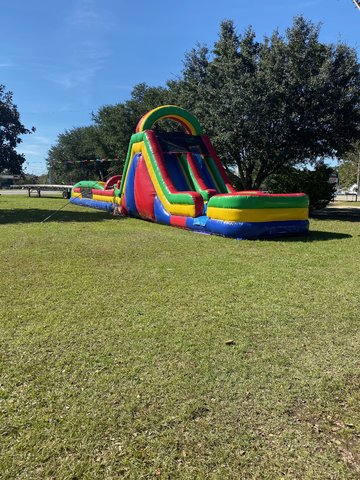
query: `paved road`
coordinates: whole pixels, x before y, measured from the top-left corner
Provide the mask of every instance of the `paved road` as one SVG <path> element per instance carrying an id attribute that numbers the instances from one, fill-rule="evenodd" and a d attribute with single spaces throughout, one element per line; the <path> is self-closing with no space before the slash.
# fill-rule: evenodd
<path id="1" fill-rule="evenodd" d="M 13 189 L 9 190 L 5 189 L 1 189 L 0 191 L 0 195 L 23 195 L 28 194 L 27 190 L 20 189 L 18 190 Z"/>
<path id="2" fill-rule="evenodd" d="M 28 196 L 28 190 L 26 189 L 18 189 L 20 190 L 15 189 L 11 189 L 7 190 L 8 189 L 2 189 L 4 190 L 0 190 L 0 195 L 19 195 Z M 62 197 L 62 191 L 52 191 L 48 190 L 50 191 L 42 191 L 41 194 L 42 197 L 53 196 L 58 196 Z M 37 194 L 38 193 L 34 192 L 30 195 L 33 197 L 37 197 Z"/>

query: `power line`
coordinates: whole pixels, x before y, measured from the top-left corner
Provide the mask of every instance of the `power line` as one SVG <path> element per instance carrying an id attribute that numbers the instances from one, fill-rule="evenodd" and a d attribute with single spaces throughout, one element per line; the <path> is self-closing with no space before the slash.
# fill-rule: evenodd
<path id="1" fill-rule="evenodd" d="M 100 158 L 94 159 L 76 160 L 72 160 L 66 161 L 66 163 L 71 164 L 84 163 L 82 164 L 95 163 L 99 163 L 114 162 L 118 162 L 119 160 L 119 158 L 115 157 L 117 158 L 106 158 L 98 159 Z M 55 162 L 59 164 L 64 163 L 62 162 Z"/>

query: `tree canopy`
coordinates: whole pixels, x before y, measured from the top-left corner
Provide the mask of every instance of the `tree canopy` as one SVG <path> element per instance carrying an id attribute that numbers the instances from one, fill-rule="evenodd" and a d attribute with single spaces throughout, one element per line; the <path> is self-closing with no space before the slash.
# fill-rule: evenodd
<path id="1" fill-rule="evenodd" d="M 93 117 L 94 145 L 83 154 L 95 158 L 98 154 L 111 158 L 119 156 L 120 163 L 124 161 L 129 140 L 140 117 L 151 108 L 170 103 L 186 108 L 199 118 L 206 133 L 210 136 L 223 163 L 240 187 L 245 189 L 258 188 L 272 175 L 289 172 L 296 166 L 314 164 L 326 157 L 341 158 L 354 142 L 360 139 L 360 76 L 358 59 L 355 50 L 340 42 L 335 45 L 320 42 L 320 27 L 300 16 L 294 18 L 293 25 L 282 35 L 277 31 L 260 41 L 250 26 L 243 34 L 238 34 L 231 19 L 222 22 L 218 39 L 212 49 L 200 44 L 185 55 L 183 71 L 177 79 L 168 81 L 166 87 L 151 87 L 145 84 L 137 85 L 127 102 L 102 107 Z M 75 137 L 81 139 L 73 130 L 59 136 L 59 142 L 49 153 L 49 166 L 52 170 L 56 162 L 78 158 L 76 151 L 63 149 L 63 143 L 72 143 Z M 112 168 L 119 174 L 122 164 L 118 164 Z M 88 169 L 88 173 L 99 174 L 94 170 Z"/>
<path id="2" fill-rule="evenodd" d="M 360 77 L 358 60 L 354 50 L 342 43 L 335 45 L 323 44 L 319 39 L 319 27 L 301 17 L 296 17 L 293 24 L 282 37 L 277 30 L 262 42 L 258 41 L 253 30 L 249 27 L 243 35 L 238 35 L 231 20 L 222 22 L 219 37 L 211 53 L 206 47 L 199 47 L 186 56 L 183 75 L 176 85 L 183 106 L 193 111 L 200 119 L 213 140 L 223 162 L 229 167 L 236 167 L 243 188 L 259 188 L 267 177 L 298 164 L 315 163 L 319 158 L 330 157 L 339 158 L 349 147 L 354 138 L 360 138 Z"/>
<path id="3" fill-rule="evenodd" d="M 13 174 L 18 174 L 22 173 L 22 166 L 25 161 L 24 155 L 17 153 L 16 148 L 22 141 L 20 135 L 28 134 L 36 130 L 33 128 L 29 130 L 20 122 L 20 115 L 16 106 L 13 102 L 13 96 L 12 92 L 6 91 L 4 85 L 0 84 L 0 172 L 7 172 Z"/>
<path id="4" fill-rule="evenodd" d="M 97 157 L 102 158 L 104 153 L 96 126 L 92 126 L 74 128 L 66 131 L 58 136 L 57 144 L 49 150 L 48 157 L 49 177 L 53 183 L 61 183 L 76 182 L 84 178 L 94 177 L 102 180 L 106 172 L 103 165 L 99 162 L 88 162 L 88 160 Z"/>
<path id="5" fill-rule="evenodd" d="M 359 184 L 360 168 L 360 140 L 354 144 L 352 149 L 343 156 L 340 162 L 338 170 L 339 174 L 340 186 L 346 189 L 356 184 L 358 185 L 358 192 L 359 190 Z"/>
<path id="6" fill-rule="evenodd" d="M 293 167 L 290 168 L 284 173 L 270 177 L 267 182 L 267 188 L 273 193 L 281 193 L 304 192 L 308 195 L 310 203 L 310 210 L 320 209 L 325 208 L 327 204 L 335 198 L 336 184 L 330 181 L 334 169 L 319 161 L 313 169 L 305 168 L 301 170 Z"/>
<path id="7" fill-rule="evenodd" d="M 151 109 L 168 102 L 169 94 L 167 89 L 162 87 L 150 87 L 144 83 L 134 86 L 130 100 L 114 105 L 106 105 L 99 109 L 97 113 L 92 115 L 93 125 L 68 130 L 58 136 L 57 144 L 50 149 L 47 160 L 50 178 L 54 182 L 76 182 L 82 179 L 106 179 L 111 175 L 120 173 L 125 160 L 130 138 L 135 129 L 138 122 L 142 115 Z M 110 159 L 110 162 L 93 161 L 96 159 Z"/>

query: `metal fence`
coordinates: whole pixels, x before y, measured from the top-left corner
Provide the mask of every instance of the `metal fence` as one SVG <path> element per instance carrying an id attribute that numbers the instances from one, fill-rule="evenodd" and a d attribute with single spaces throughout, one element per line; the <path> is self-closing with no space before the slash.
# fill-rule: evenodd
<path id="1" fill-rule="evenodd" d="M 358 194 L 356 193 L 343 193 L 339 194 L 340 193 L 336 194 L 335 199 L 337 201 L 356 202 L 358 201 Z"/>

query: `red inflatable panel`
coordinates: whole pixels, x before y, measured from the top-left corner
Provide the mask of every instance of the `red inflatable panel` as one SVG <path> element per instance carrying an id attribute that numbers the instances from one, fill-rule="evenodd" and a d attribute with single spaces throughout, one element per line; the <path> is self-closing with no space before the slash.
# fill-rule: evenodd
<path id="1" fill-rule="evenodd" d="M 150 220 L 155 220 L 154 209 L 154 204 L 156 192 L 149 174 L 147 169 L 146 164 L 142 156 L 139 159 L 139 160 L 135 174 L 134 186 L 135 194 L 135 199 L 136 207 L 141 217 Z"/>
<path id="2" fill-rule="evenodd" d="M 122 175 L 115 175 L 117 176 L 113 176 L 107 180 L 106 184 L 104 186 L 104 190 L 110 189 L 109 188 L 114 186 L 119 181 L 121 181 Z"/>
<path id="3" fill-rule="evenodd" d="M 106 190 L 92 189 L 92 193 L 97 195 L 108 196 L 113 197 L 114 195 L 114 190 Z"/>
<path id="4" fill-rule="evenodd" d="M 122 213 L 122 214 L 126 215 L 128 214 L 126 206 L 126 197 L 124 193 L 121 199 L 121 204 L 120 209 Z"/>
<path id="5" fill-rule="evenodd" d="M 202 190 L 207 191 L 208 189 L 207 185 L 205 183 L 193 158 L 191 153 L 189 151 L 186 155 L 187 157 L 187 161 L 189 164 L 194 174 L 196 180 L 198 184 Z"/>
<path id="6" fill-rule="evenodd" d="M 186 228 L 186 221 L 187 217 L 171 215 L 170 220 L 170 225 L 179 227 Z"/>

